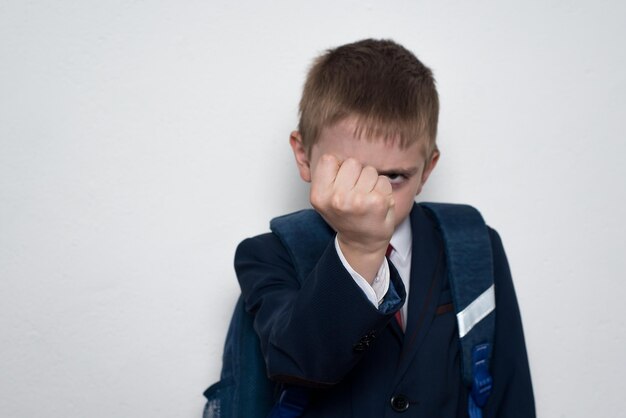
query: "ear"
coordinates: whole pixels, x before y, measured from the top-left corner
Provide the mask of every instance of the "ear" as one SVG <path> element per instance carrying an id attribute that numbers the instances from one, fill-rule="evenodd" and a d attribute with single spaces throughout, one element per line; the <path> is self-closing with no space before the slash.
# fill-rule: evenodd
<path id="1" fill-rule="evenodd" d="M 309 158 L 308 153 L 303 143 L 301 134 L 297 131 L 293 131 L 290 135 L 289 141 L 294 154 L 296 162 L 301 178 L 306 182 L 311 182 L 311 171 Z"/>
<path id="2" fill-rule="evenodd" d="M 426 162 L 424 170 L 422 174 L 421 182 L 416 195 L 420 193 L 424 185 L 428 179 L 430 175 L 436 166 L 440 156 L 440 153 L 438 149 L 435 149 L 432 153 L 430 159 Z"/>

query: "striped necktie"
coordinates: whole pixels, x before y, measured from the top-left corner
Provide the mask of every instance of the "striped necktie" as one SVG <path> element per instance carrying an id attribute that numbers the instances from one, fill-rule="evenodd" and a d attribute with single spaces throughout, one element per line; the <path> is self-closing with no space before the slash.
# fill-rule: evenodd
<path id="1" fill-rule="evenodd" d="M 402 310 L 403 309 L 401 309 L 397 311 L 395 315 L 396 320 L 402 329 L 403 329 Z M 390 244 L 389 243 L 386 253 L 386 257 L 389 258 L 391 254 L 394 249 L 392 245 Z"/>

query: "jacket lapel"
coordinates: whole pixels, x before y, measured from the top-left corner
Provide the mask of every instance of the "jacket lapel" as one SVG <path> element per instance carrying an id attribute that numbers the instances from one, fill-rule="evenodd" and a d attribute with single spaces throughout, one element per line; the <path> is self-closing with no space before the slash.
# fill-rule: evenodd
<path id="1" fill-rule="evenodd" d="M 443 243 L 433 221 L 431 221 L 420 206 L 415 204 L 410 214 L 413 240 L 408 310 L 406 331 L 404 337 L 403 346 L 398 365 L 398 371 L 396 375 L 396 383 L 401 380 L 417 352 L 434 318 L 439 298 L 444 281 L 444 252 Z"/>

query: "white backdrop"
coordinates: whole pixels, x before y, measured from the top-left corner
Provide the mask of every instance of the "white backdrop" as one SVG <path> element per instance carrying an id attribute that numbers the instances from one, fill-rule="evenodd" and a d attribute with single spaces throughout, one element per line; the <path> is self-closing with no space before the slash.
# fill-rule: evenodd
<path id="1" fill-rule="evenodd" d="M 626 108 L 626 3 L 618 1 L 437 1 L 138 1 L 0 1 L 0 417 L 199 417 L 203 406 L 202 390 L 218 378 L 223 341 L 238 288 L 232 267 L 233 252 L 240 239 L 266 231 L 270 217 L 307 206 L 306 189 L 297 176 L 286 139 L 297 122 L 297 104 L 306 70 L 314 56 L 327 48 L 366 37 L 391 38 L 413 50 L 436 73 L 442 104 L 439 143 L 443 156 L 422 198 L 478 205 L 488 222 L 501 232 L 509 257 L 523 314 L 539 417 L 623 417 L 626 331 L 623 316 L 625 253 L 624 119 Z"/>

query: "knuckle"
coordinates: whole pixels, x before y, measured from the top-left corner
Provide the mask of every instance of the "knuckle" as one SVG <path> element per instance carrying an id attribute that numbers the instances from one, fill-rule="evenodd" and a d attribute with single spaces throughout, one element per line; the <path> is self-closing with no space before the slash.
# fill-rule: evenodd
<path id="1" fill-rule="evenodd" d="M 348 165 L 348 167 L 352 167 L 356 168 L 361 169 L 361 163 L 357 160 L 354 158 L 350 157 L 345 160 L 344 163 Z"/>
<path id="2" fill-rule="evenodd" d="M 378 185 L 379 183 L 379 189 L 382 193 L 386 194 L 390 194 L 392 192 L 392 188 L 391 184 L 386 176 L 379 176 Z"/>
<path id="3" fill-rule="evenodd" d="M 378 211 L 382 208 L 384 204 L 384 200 L 382 199 L 382 195 L 381 195 L 377 193 L 372 193 L 371 195 L 370 193 L 369 205 L 372 209 Z"/>
<path id="4" fill-rule="evenodd" d="M 321 161 L 326 162 L 332 162 L 336 159 L 335 158 L 333 155 L 329 154 L 323 154 L 321 157 Z"/>
<path id="5" fill-rule="evenodd" d="M 367 204 L 365 196 L 361 194 L 356 194 L 352 197 L 351 202 L 351 209 L 357 214 L 362 214 L 366 212 L 367 210 Z"/>
<path id="6" fill-rule="evenodd" d="M 330 204 L 333 208 L 340 211 L 343 211 L 346 203 L 345 201 L 345 197 L 343 193 L 336 193 L 332 196 Z"/>
<path id="7" fill-rule="evenodd" d="M 311 190 L 309 194 L 309 199 L 314 208 L 322 208 L 326 206 L 327 206 L 326 199 L 327 201 L 326 197 L 322 192 L 322 191 L 317 188 L 311 188 Z"/>
<path id="8" fill-rule="evenodd" d="M 378 173 L 376 169 L 372 166 L 368 166 L 370 165 L 363 167 L 363 172 L 368 175 L 377 176 L 378 176 Z"/>
<path id="9" fill-rule="evenodd" d="M 314 207 L 320 205 L 321 201 L 319 194 L 314 192 L 311 192 L 309 198 L 311 203 Z"/>
<path id="10" fill-rule="evenodd" d="M 376 197 L 374 200 L 373 204 L 377 211 L 382 211 L 387 209 L 387 200 L 380 195 L 376 195 Z"/>

